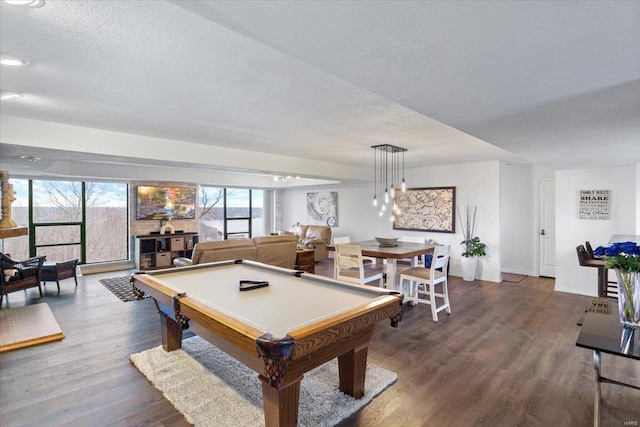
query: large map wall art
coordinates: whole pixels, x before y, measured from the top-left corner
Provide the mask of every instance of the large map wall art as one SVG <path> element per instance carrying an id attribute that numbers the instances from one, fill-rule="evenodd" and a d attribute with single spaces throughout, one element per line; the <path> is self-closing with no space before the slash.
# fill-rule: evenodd
<path id="1" fill-rule="evenodd" d="M 327 225 L 331 227 L 337 227 L 338 192 L 332 192 L 327 191 L 321 192 L 307 193 L 307 223 L 315 225 Z"/>
<path id="2" fill-rule="evenodd" d="M 400 230 L 411 230 L 450 233 L 455 233 L 455 187 L 436 187 L 432 188 L 419 188 L 409 189 L 404 193 L 400 192 L 396 192 L 396 202 L 401 213 L 397 215 L 392 228 Z"/>

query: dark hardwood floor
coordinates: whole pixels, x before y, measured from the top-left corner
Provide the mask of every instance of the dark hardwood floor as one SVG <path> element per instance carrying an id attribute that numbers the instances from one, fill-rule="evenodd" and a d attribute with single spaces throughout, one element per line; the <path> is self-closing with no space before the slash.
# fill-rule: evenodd
<path id="1" fill-rule="evenodd" d="M 519 283 L 463 282 L 460 278 L 450 277 L 449 284 L 453 314 L 441 314 L 439 323 L 432 322 L 428 306 L 404 307 L 404 319 L 397 330 L 381 321 L 369 351 L 369 362 L 397 372 L 399 380 L 363 409 L 342 422 L 339 426 L 592 426 L 594 386 L 591 352 L 574 346 L 580 328 L 576 325 L 592 298 L 554 292 L 552 279 L 528 278 Z M 128 274 L 119 272 L 81 277 L 77 289 L 71 280 L 62 281 L 59 295 L 54 284 L 47 285 L 44 298 L 39 298 L 37 289 L 9 294 L 10 308 L 40 302 L 48 303 L 66 336 L 65 340 L 11 352 L 0 355 L 0 425 L 5 426 L 181 426 L 189 424 L 128 361 L 129 355 L 161 344 L 158 315 L 151 300 L 123 303 L 99 283 L 97 279 Z M 606 383 L 603 387 L 602 426 L 638 425 L 640 421 L 640 392 Z M 640 363 L 604 354 L 602 363 L 603 375 L 640 384 Z M 316 264 L 317 273 L 330 275 L 332 270 L 330 262 Z"/>

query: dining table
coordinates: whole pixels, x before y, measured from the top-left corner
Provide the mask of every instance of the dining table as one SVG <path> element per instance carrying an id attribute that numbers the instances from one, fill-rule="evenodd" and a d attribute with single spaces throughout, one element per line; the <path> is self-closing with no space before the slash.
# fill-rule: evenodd
<path id="1" fill-rule="evenodd" d="M 640 235 L 633 235 L 619 234 L 616 234 L 612 235 L 608 243 L 610 245 L 614 243 L 625 242 L 635 242 L 636 244 L 640 244 Z"/>
<path id="2" fill-rule="evenodd" d="M 612 357 L 607 360 L 611 365 L 607 373 L 617 373 L 620 380 L 613 379 L 602 375 L 601 363 L 603 353 L 622 358 L 627 358 L 636 361 L 640 361 L 640 330 L 621 323 L 616 300 L 605 298 L 595 298 L 589 311 L 585 316 L 575 345 L 593 351 L 594 379 L 594 396 L 593 423 L 594 427 L 599 427 L 601 424 L 602 384 L 612 384 L 640 391 L 640 386 L 629 383 L 629 378 L 624 376 L 624 372 L 614 369 L 617 365 Z M 633 420 L 627 425 L 637 425 L 638 420 Z"/>
<path id="3" fill-rule="evenodd" d="M 417 261 L 419 256 L 433 253 L 434 249 L 438 245 L 434 243 L 425 243 L 403 242 L 398 241 L 396 245 L 381 245 L 376 239 L 352 242 L 348 244 L 360 246 L 363 257 L 370 257 L 375 258 L 379 263 L 386 259 L 386 277 L 387 275 L 386 287 L 395 290 L 401 290 L 401 284 L 397 282 L 396 278 L 397 274 L 397 261 L 403 259 L 410 259 L 411 268 L 417 266 Z"/>

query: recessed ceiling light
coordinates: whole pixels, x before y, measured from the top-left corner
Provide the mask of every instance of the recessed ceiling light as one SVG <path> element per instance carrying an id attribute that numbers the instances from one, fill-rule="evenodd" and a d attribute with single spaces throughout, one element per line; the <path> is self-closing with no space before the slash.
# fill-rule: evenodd
<path id="1" fill-rule="evenodd" d="M 44 5 L 44 0 L 4 0 L 6 4 L 22 6 L 36 7 L 40 7 Z"/>
<path id="2" fill-rule="evenodd" d="M 4 100 L 23 96 L 21 93 L 4 90 L 0 90 L 0 99 Z"/>
<path id="3" fill-rule="evenodd" d="M 18 57 L 10 55 L 4 54 L 0 54 L 0 64 L 10 66 L 18 66 L 25 65 L 26 61 Z"/>

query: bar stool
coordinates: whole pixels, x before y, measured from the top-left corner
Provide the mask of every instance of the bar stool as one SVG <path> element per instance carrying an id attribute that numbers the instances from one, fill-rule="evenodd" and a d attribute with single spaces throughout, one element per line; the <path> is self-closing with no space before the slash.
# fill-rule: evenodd
<path id="1" fill-rule="evenodd" d="M 618 293 L 617 281 L 610 281 L 609 278 L 608 269 L 604 268 L 604 263 L 601 269 L 600 267 L 598 271 L 599 289 L 599 297 L 607 297 L 617 299 Z M 591 262 L 595 261 L 599 262 L 604 260 L 595 257 L 594 252 L 591 245 L 589 241 L 585 241 L 585 247 L 588 258 L 587 259 Z"/>
<path id="2" fill-rule="evenodd" d="M 598 297 L 606 297 L 617 298 L 617 293 L 609 292 L 608 273 L 607 269 L 605 269 L 605 261 L 594 257 L 591 258 L 588 251 L 584 245 L 580 245 L 576 247 L 578 259 L 580 266 L 598 268 Z"/>

